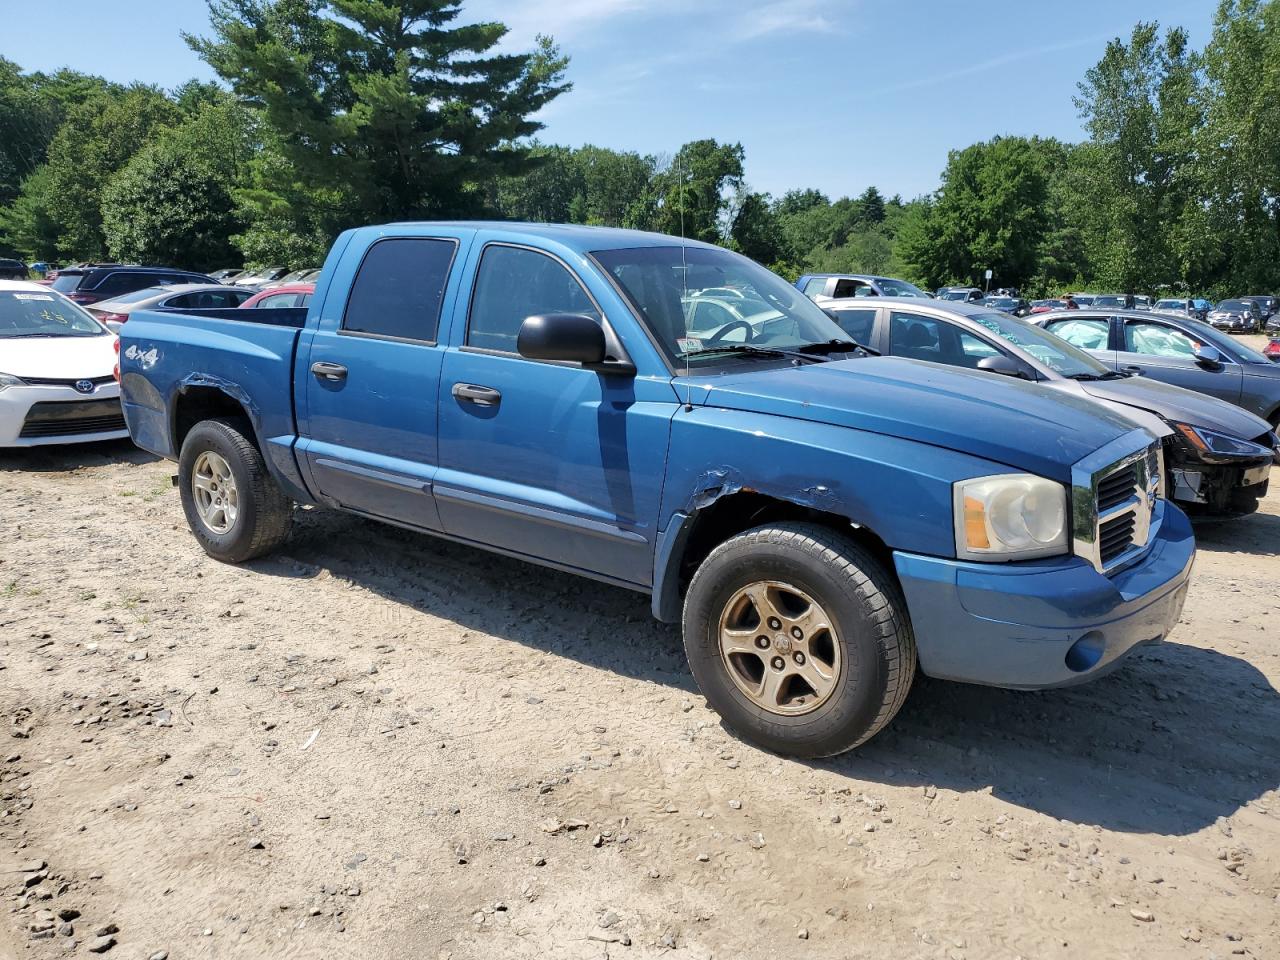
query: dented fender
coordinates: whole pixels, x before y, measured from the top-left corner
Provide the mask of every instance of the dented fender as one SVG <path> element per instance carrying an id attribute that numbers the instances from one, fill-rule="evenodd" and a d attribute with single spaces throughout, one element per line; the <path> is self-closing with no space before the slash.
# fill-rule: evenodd
<path id="1" fill-rule="evenodd" d="M 725 497 L 748 492 L 845 518 L 873 532 L 891 549 L 943 557 L 953 557 L 952 486 L 955 481 L 1005 471 L 1006 467 L 978 457 L 916 441 L 824 423 L 709 407 L 678 411 L 672 423 L 672 437 L 655 554 L 653 613 L 661 621 L 680 619 L 679 579 L 681 558 L 699 514 Z"/>

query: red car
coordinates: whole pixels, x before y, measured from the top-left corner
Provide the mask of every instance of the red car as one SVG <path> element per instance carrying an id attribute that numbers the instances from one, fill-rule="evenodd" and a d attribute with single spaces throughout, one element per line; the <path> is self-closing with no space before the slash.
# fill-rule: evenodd
<path id="1" fill-rule="evenodd" d="M 1280 338 L 1272 338 L 1263 350 L 1262 353 L 1274 362 L 1280 362 Z"/>
<path id="2" fill-rule="evenodd" d="M 315 283 L 297 283 L 263 290 L 239 305 L 241 309 L 252 308 L 283 308 L 308 306 L 315 289 Z"/>

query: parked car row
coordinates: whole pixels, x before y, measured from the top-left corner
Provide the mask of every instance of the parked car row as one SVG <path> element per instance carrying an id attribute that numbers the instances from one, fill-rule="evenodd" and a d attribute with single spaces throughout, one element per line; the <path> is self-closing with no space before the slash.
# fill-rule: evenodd
<path id="1" fill-rule="evenodd" d="M 1154 367 L 1148 377 L 1131 367 L 1121 370 L 1074 346 L 1069 336 L 1057 336 L 1056 327 L 1078 337 L 1093 330 L 1094 317 L 1077 311 L 1045 315 L 1038 326 L 981 304 L 946 303 L 918 304 L 899 299 L 888 299 L 865 305 L 843 303 L 830 306 L 831 315 L 852 338 L 885 354 L 1003 374 L 1104 403 L 1131 417 L 1142 410 L 1138 422 L 1162 440 L 1172 480 L 1170 498 L 1193 511 L 1223 515 L 1252 513 L 1266 491 L 1271 467 L 1280 450 L 1275 421 L 1280 418 L 1280 369 L 1266 362 L 1263 387 L 1251 387 L 1246 410 L 1239 387 L 1232 397 L 1221 382 L 1202 392 L 1169 384 L 1179 376 Z M 1145 328 L 1163 326 L 1147 313 L 1130 314 L 1140 318 L 1129 331 L 1141 347 L 1148 344 Z M 1270 415 L 1270 423 L 1258 413 Z"/>

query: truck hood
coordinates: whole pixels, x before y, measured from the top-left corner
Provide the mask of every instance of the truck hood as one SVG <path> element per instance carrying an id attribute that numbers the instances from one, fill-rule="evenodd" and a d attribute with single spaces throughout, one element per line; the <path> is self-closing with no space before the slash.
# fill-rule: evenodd
<path id="1" fill-rule="evenodd" d="M 97 378 L 111 375 L 115 361 L 112 335 L 78 337 L 72 336 L 45 337 L 25 339 L 0 339 L 0 371 L 20 378 L 57 379 Z"/>
<path id="2" fill-rule="evenodd" d="M 1072 465 L 1110 442 L 1136 429 L 1133 421 L 1092 400 L 1009 378 L 902 358 L 874 357 L 799 366 L 735 371 L 713 379 L 700 377 L 675 380 L 678 396 L 709 406 L 826 423 L 907 439 L 966 453 L 1070 484 Z"/>
<path id="3" fill-rule="evenodd" d="M 1246 440 L 1253 440 L 1268 433 L 1271 427 L 1265 421 L 1244 409 L 1221 399 L 1144 377 L 1131 377 L 1123 379 L 1084 382 L 1080 384 L 1084 392 L 1098 399 L 1123 404 L 1152 412 L 1163 418 L 1213 430 Z"/>

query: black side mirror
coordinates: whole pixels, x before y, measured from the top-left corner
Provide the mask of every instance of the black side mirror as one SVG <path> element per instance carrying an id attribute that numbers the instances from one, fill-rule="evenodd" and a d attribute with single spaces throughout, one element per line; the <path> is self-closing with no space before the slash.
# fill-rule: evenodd
<path id="1" fill-rule="evenodd" d="M 606 358 L 605 335 L 600 323 L 588 316 L 575 314 L 550 314 L 526 317 L 518 333 L 517 348 L 520 355 L 528 359 L 579 363 L 585 366 L 602 364 Z"/>
<path id="2" fill-rule="evenodd" d="M 1001 354 L 980 359 L 977 369 L 985 371 L 1018 378 L 1025 378 L 1026 374 L 1022 366 L 1010 357 Z"/>

